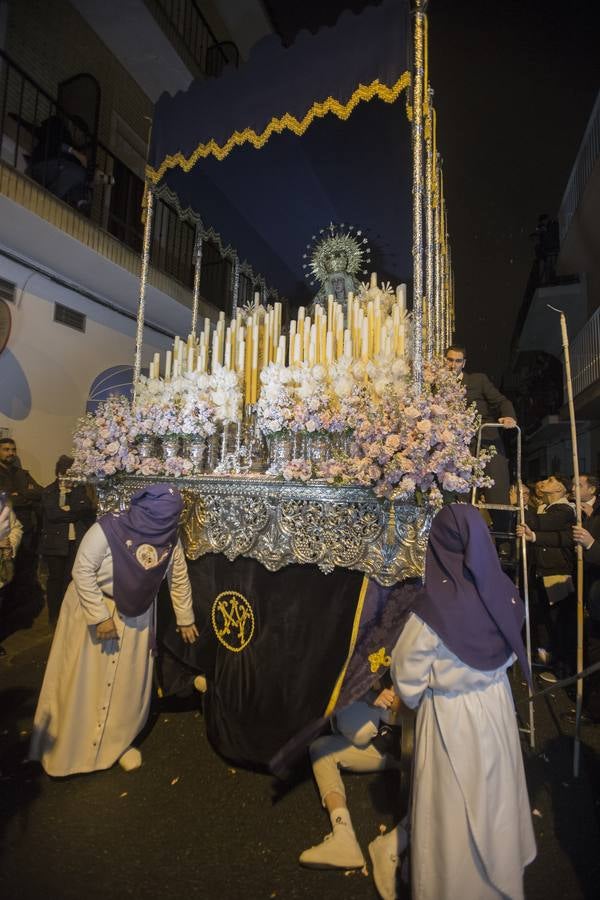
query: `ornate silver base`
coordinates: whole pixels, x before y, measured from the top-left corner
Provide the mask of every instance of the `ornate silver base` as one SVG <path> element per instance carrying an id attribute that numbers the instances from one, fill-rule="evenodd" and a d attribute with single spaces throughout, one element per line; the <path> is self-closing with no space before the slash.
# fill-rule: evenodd
<path id="1" fill-rule="evenodd" d="M 203 475 L 176 480 L 185 498 L 182 537 L 187 557 L 194 559 L 211 552 L 223 553 L 230 561 L 240 556 L 253 557 L 272 572 L 293 563 L 314 564 L 327 574 L 340 567 L 361 571 L 384 586 L 390 586 L 403 579 L 423 576 L 426 545 L 433 512 L 430 508 L 378 499 L 368 487 L 331 485 L 323 482 L 285 483 L 264 476 Z M 102 511 L 126 509 L 133 494 L 145 485 L 166 480 L 160 477 L 126 476 L 101 482 L 97 485 Z"/>

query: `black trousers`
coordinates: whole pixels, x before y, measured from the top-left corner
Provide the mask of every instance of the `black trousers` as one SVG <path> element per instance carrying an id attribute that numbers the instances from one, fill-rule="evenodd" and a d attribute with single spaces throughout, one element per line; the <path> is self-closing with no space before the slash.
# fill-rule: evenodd
<path id="1" fill-rule="evenodd" d="M 71 579 L 71 574 L 76 552 L 76 541 L 69 541 L 69 550 L 67 556 L 44 556 L 48 569 L 48 576 L 46 593 L 49 621 L 52 626 L 56 624 L 65 593 Z"/>

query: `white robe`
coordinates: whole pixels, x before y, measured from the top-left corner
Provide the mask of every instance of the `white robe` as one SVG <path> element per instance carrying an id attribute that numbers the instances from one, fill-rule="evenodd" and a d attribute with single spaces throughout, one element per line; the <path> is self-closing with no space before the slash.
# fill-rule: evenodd
<path id="1" fill-rule="evenodd" d="M 153 663 L 150 643 L 156 600 L 143 615 L 135 617 L 121 615 L 109 597 L 113 597 L 113 562 L 108 542 L 100 526 L 96 523 L 88 530 L 81 543 L 72 571 L 72 579 L 62 604 L 34 720 L 29 759 L 40 760 L 47 774 L 61 776 L 104 769 L 112 766 L 144 726 L 147 720 L 151 698 Z M 172 601 L 178 626 L 193 624 L 192 595 L 184 553 L 179 542 L 174 551 L 167 571 Z M 101 642 L 95 635 L 96 625 L 114 614 L 119 639 Z"/>
<path id="2" fill-rule="evenodd" d="M 397 692 L 406 705 L 417 710 L 411 815 L 411 879 L 413 900 L 523 900 L 523 868 L 535 858 L 536 849 L 515 712 L 506 672 L 514 656 L 497 670 L 485 672 L 471 668 L 458 659 L 428 625 L 412 612 L 392 654 L 391 674 Z"/>

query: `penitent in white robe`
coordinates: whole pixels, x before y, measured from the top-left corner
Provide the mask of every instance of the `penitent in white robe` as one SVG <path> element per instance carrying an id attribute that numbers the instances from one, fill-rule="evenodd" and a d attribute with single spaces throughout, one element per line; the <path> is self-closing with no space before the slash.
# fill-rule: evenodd
<path id="1" fill-rule="evenodd" d="M 61 776 L 104 769 L 112 766 L 144 726 L 147 720 L 151 697 L 153 664 L 151 636 L 155 618 L 155 600 L 145 613 L 136 617 L 120 615 L 113 601 L 113 568 L 112 555 L 101 525 L 95 524 L 88 530 L 81 543 L 72 571 L 72 580 L 64 597 L 34 719 L 29 758 L 40 761 L 48 775 Z M 184 553 L 179 542 L 174 551 L 167 571 L 172 601 L 178 626 L 193 624 L 192 596 Z M 120 639 L 102 642 L 96 637 L 95 626 L 113 614 Z"/>
<path id="2" fill-rule="evenodd" d="M 419 707 L 416 724 L 411 821 L 411 879 L 413 900 L 523 900 L 523 868 L 535 858 L 536 849 L 515 712 L 506 672 L 514 657 L 496 670 L 485 672 L 472 669 L 456 657 L 428 625 L 412 612 L 392 654 L 391 673 L 396 690 L 406 706 Z"/>

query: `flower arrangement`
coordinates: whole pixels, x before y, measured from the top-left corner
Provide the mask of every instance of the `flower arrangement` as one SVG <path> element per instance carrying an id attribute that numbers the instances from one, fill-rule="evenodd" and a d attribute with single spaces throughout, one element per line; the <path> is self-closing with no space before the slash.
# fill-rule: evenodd
<path id="1" fill-rule="evenodd" d="M 105 401 L 99 404 L 96 414 L 89 413 L 79 419 L 74 436 L 74 462 L 71 472 L 77 475 L 94 476 L 102 478 L 124 471 L 132 473 L 138 470 L 139 458 L 132 444 L 131 434 L 136 432 L 129 399 L 124 396 L 111 396 Z"/>
<path id="2" fill-rule="evenodd" d="M 466 407 L 464 387 L 439 359 L 426 366 L 423 391 L 419 394 L 411 384 L 404 384 L 400 391 L 400 381 L 391 384 L 391 389 L 383 388 L 369 392 L 351 392 L 354 431 L 351 453 L 325 462 L 318 467 L 318 474 L 331 482 L 370 485 L 377 496 L 402 500 L 423 499 L 435 506 L 441 505 L 445 493 L 467 494 L 474 484 L 479 487 L 489 486 L 492 480 L 484 474 L 484 469 L 492 454 L 488 451 L 482 451 L 478 460 L 472 455 L 469 448 L 479 423 L 475 406 Z M 379 384 L 379 375 L 373 383 Z"/>

